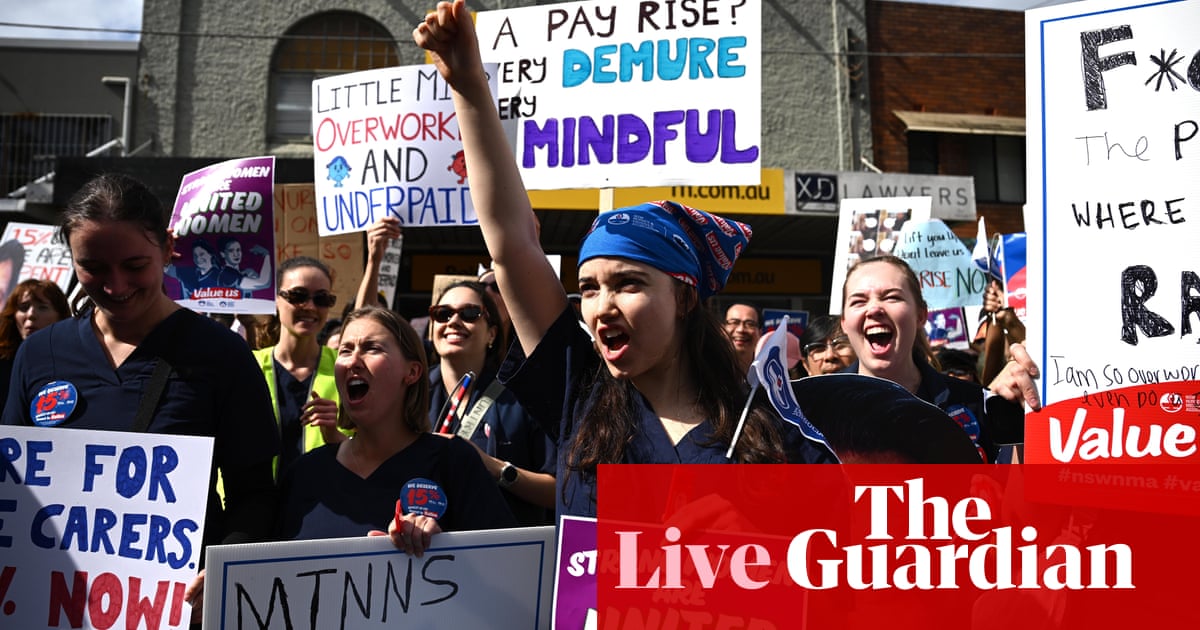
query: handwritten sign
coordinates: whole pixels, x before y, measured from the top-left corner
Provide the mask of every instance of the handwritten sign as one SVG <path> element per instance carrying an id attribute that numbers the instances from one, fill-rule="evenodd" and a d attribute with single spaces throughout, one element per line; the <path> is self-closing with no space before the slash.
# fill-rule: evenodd
<path id="1" fill-rule="evenodd" d="M 907 262 L 917 276 L 923 297 L 930 309 L 945 309 L 957 307 L 980 305 L 988 282 L 987 274 L 974 263 L 971 252 L 945 223 L 937 219 L 926 221 L 911 221 L 906 223 L 893 249 L 893 253 Z"/>
<path id="2" fill-rule="evenodd" d="M 68 289 L 73 272 L 70 250 L 67 244 L 57 242 L 55 238 L 57 231 L 56 226 L 11 222 L 6 225 L 1 242 L 16 241 L 25 249 L 24 262 L 14 283 L 30 279 L 47 280 L 58 285 L 65 293 Z"/>
<path id="3" fill-rule="evenodd" d="M 398 551 L 387 537 L 368 537 L 208 547 L 206 568 L 204 629 L 221 630 L 249 627 L 302 627 L 359 629 L 407 627 L 450 628 L 488 628 L 500 623 L 506 628 L 535 630 L 549 628 L 554 555 L 554 530 L 553 526 L 436 534 L 432 545 L 420 559 Z"/>
<path id="4" fill-rule="evenodd" d="M 842 290 L 848 269 L 861 260 L 884 254 L 894 254 L 902 231 L 909 221 L 926 221 L 930 218 L 932 200 L 928 197 L 893 197 L 885 198 L 843 199 L 840 207 L 831 286 L 830 305 L 830 314 L 840 314 L 842 305 Z"/>
<path id="5" fill-rule="evenodd" d="M 176 238 L 176 249 L 183 257 L 167 266 L 167 276 L 174 281 L 167 285 L 168 294 L 182 305 L 200 312 L 271 314 L 275 312 L 272 254 L 274 247 L 273 218 L 274 156 L 230 160 L 189 173 L 183 178 L 170 223 Z"/>
<path id="6" fill-rule="evenodd" d="M 312 94 L 314 157 L 318 227 L 321 236 L 367 230 L 380 217 L 395 216 L 406 226 L 477 225 L 477 221 L 469 193 L 469 182 L 450 90 L 432 65 L 375 69 L 314 80 Z"/>
<path id="7" fill-rule="evenodd" d="M 212 438 L 11 426 L 0 427 L 0 570 L 0 625 L 9 628 L 187 628 L 191 610 L 183 601 L 184 590 L 197 573 L 204 521 L 207 494 L 212 451 Z"/>
<path id="8" fill-rule="evenodd" d="M 483 60 L 499 64 L 499 111 L 514 133 L 517 159 L 527 189 L 548 189 L 646 186 L 688 184 L 717 185 L 758 185 L 761 165 L 761 4 L 756 0 L 707 0 L 700 3 L 648 0 L 635 3 L 610 1 L 570 2 L 479 13 L 477 23 Z"/>
<path id="9" fill-rule="evenodd" d="M 314 185 L 310 183 L 277 185 L 275 191 L 275 226 L 276 260 L 281 262 L 297 256 L 307 256 L 320 260 L 331 269 L 333 293 L 338 297 L 338 303 L 335 307 L 339 311 L 345 304 L 354 300 L 363 276 L 365 246 L 362 233 L 348 233 L 322 237 L 318 236 Z"/>
<path id="10" fill-rule="evenodd" d="M 1098 0 L 1026 12 L 1029 176 L 1028 259 L 1028 340 L 1042 366 L 1040 384 L 1045 411 L 1026 416 L 1027 462 L 1198 461 L 1196 436 L 1200 421 L 1200 274 L 1193 252 L 1200 232 L 1200 45 L 1193 27 L 1200 22 L 1200 3 L 1193 0 L 1140 3 L 1117 0 Z"/>

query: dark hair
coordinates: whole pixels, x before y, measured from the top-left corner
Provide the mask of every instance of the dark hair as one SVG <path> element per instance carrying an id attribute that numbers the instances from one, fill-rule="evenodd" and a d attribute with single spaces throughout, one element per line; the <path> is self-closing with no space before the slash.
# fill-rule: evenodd
<path id="1" fill-rule="evenodd" d="M 824 315 L 811 319 L 799 339 L 799 344 L 802 351 L 808 344 L 815 343 L 822 343 L 831 337 L 835 337 L 842 332 L 841 325 L 841 317 L 832 315 Z"/>
<path id="2" fill-rule="evenodd" d="M 900 270 L 904 278 L 906 287 L 913 296 L 920 311 L 928 312 L 928 305 L 924 299 L 919 281 L 915 273 L 905 260 L 893 255 L 881 255 L 862 260 L 849 269 L 843 284 L 842 295 L 844 305 L 846 298 L 846 291 L 852 276 L 864 266 L 877 263 L 887 263 Z M 912 356 L 917 365 L 928 363 L 938 368 L 931 346 L 925 331 L 925 320 L 920 320 L 917 326 L 917 331 L 912 350 Z"/>
<path id="3" fill-rule="evenodd" d="M 755 321 L 759 326 L 761 328 L 763 324 L 762 314 L 759 308 L 752 304 L 744 302 L 735 302 L 730 304 L 726 307 L 725 311 L 727 314 L 729 309 L 735 306 L 741 306 L 749 308 L 754 312 Z"/>
<path id="4" fill-rule="evenodd" d="M 978 362 L 975 354 L 967 351 L 943 347 L 934 351 L 940 371 L 947 374 L 951 371 L 957 371 L 971 377 L 972 382 L 979 383 Z"/>
<path id="5" fill-rule="evenodd" d="M 276 288 L 281 287 L 284 275 L 288 272 L 297 269 L 307 267 L 315 268 L 321 272 L 329 279 L 332 285 L 332 272 L 326 264 L 315 258 L 307 256 L 296 256 L 288 259 L 279 264 L 276 275 Z"/>
<path id="6" fill-rule="evenodd" d="M 431 428 L 428 415 L 430 403 L 430 383 L 425 372 L 427 361 L 423 345 L 417 333 L 405 319 L 390 309 L 377 306 L 366 306 L 350 312 L 343 322 L 343 331 L 357 319 L 369 319 L 383 326 L 395 339 L 403 355 L 407 360 L 416 362 L 421 366 L 422 374 L 415 382 L 407 387 L 402 423 L 415 433 L 429 432 Z M 338 428 L 353 429 L 355 425 L 346 413 L 339 413 Z"/>
<path id="7" fill-rule="evenodd" d="M 56 312 L 60 320 L 68 319 L 71 315 L 66 296 L 58 285 L 47 280 L 28 279 L 19 283 L 8 296 L 0 313 L 0 359 L 12 359 L 23 339 L 16 324 L 15 315 L 20 302 L 27 293 L 48 303 Z"/>
<path id="8" fill-rule="evenodd" d="M 686 377 L 697 389 L 697 406 L 712 425 L 712 444 L 730 444 L 749 390 L 732 345 L 717 315 L 708 308 L 700 306 L 696 289 L 677 280 L 674 284 L 678 308 L 685 313 L 680 323 L 686 343 L 680 347 L 680 362 L 685 368 Z M 615 379 L 601 362 L 593 381 L 582 395 L 585 400 L 590 396 L 595 402 L 577 421 L 578 429 L 567 453 L 567 474 L 581 474 L 594 479 L 599 464 L 622 463 L 628 445 L 639 430 L 639 395 L 631 381 Z M 733 461 L 739 463 L 783 463 L 786 457 L 773 419 L 775 413 L 760 395 L 755 400 L 734 452 Z"/>
<path id="9" fill-rule="evenodd" d="M 159 245 L 165 245 L 168 240 L 168 216 L 161 202 L 143 183 L 128 175 L 117 173 L 108 173 L 97 176 L 83 185 L 70 199 L 61 216 L 59 236 L 62 242 L 69 245 L 71 233 L 87 221 L 105 223 L 122 221 L 137 224 L 152 235 Z"/>
<path id="10" fill-rule="evenodd" d="M 200 238 L 193 241 L 192 245 L 192 249 L 201 248 L 210 255 L 213 266 L 218 267 L 220 266 L 219 261 L 220 257 L 215 247 L 205 239 Z"/>
<path id="11" fill-rule="evenodd" d="M 500 317 L 498 308 L 494 300 L 488 293 L 484 285 L 477 281 L 462 280 L 453 282 L 445 287 L 434 300 L 433 304 L 439 304 L 443 298 L 450 290 L 461 287 L 467 288 L 477 294 L 486 315 L 487 328 L 496 330 L 496 336 L 493 343 L 485 351 L 485 369 L 498 368 L 504 351 Z M 434 323 L 430 318 L 430 331 Z"/>

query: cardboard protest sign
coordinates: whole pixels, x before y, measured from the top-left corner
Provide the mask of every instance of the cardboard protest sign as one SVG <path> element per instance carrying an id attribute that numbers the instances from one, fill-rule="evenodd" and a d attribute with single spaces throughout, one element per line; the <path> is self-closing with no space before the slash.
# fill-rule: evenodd
<path id="1" fill-rule="evenodd" d="M 761 3 L 742 0 L 715 0 L 696 5 L 653 2 L 575 2 L 480 12 L 476 18 L 483 61 L 499 63 L 498 110 L 514 131 L 516 159 L 526 187 L 531 190 L 688 184 L 719 185 L 758 185 L 761 169 Z"/>
<path id="2" fill-rule="evenodd" d="M 842 306 L 842 289 L 848 269 L 861 260 L 884 254 L 894 254 L 901 232 L 909 221 L 925 221 L 929 219 L 931 210 L 931 199 L 927 197 L 896 197 L 872 199 L 844 199 L 840 207 L 836 242 L 834 255 L 829 314 L 840 314 Z"/>
<path id="3" fill-rule="evenodd" d="M 12 289 L 18 282 L 30 279 L 47 280 L 56 284 L 67 293 L 73 272 L 70 250 L 68 244 L 56 242 L 55 236 L 58 230 L 56 226 L 15 222 L 10 222 L 6 226 L 0 243 L 14 241 L 20 245 L 24 252 L 23 263 L 15 275 L 9 276 L 9 281 L 5 282 L 6 271 L 11 272 L 11 267 L 7 270 L 3 268 L 4 262 L 8 257 L 4 255 L 4 245 L 0 244 L 0 289 Z"/>
<path id="4" fill-rule="evenodd" d="M 184 175 L 169 224 L 176 238 L 176 249 L 183 257 L 167 265 L 168 295 L 184 306 L 200 312 L 274 314 L 275 285 L 272 252 L 275 247 L 273 225 L 274 156 L 229 160 Z"/>
<path id="5" fill-rule="evenodd" d="M 300 627 L 357 629 L 407 627 L 452 628 L 480 628 L 497 627 L 537 630 L 550 627 L 551 594 L 554 572 L 554 530 L 551 526 L 438 534 L 420 559 L 398 551 L 387 537 L 365 537 L 208 547 L 206 568 L 204 629 L 221 630 L 249 627 Z"/>
<path id="6" fill-rule="evenodd" d="M 554 589 L 553 627 L 557 629 L 583 630 L 596 627 L 597 589 L 597 569 L 600 561 L 597 552 L 596 519 L 564 515 L 560 520 L 558 531 L 557 558 L 557 572 Z"/>
<path id="7" fill-rule="evenodd" d="M 312 101 L 317 223 L 320 236 L 367 230 L 376 220 L 385 216 L 398 217 L 405 226 L 477 225 L 451 93 L 433 65 L 384 68 L 329 77 L 313 81 Z"/>
<path id="8" fill-rule="evenodd" d="M 284 184 L 275 187 L 275 219 L 276 261 L 281 262 L 297 256 L 308 256 L 321 261 L 329 267 L 332 275 L 332 291 L 339 299 L 330 316 L 334 317 L 346 304 L 354 302 L 364 271 L 365 244 L 363 234 L 356 232 L 323 237 L 318 235 L 314 184 Z"/>
<path id="9" fill-rule="evenodd" d="M 984 292 L 988 281 L 987 272 L 980 269 L 973 260 L 972 253 L 948 226 L 938 218 L 926 221 L 910 221 L 904 227 L 892 253 L 906 261 L 918 277 L 923 298 L 930 309 L 945 309 L 982 304 Z"/>
<path id="10" fill-rule="evenodd" d="M 6 426 L 0 429 L 0 566 L 0 607 L 6 628 L 137 628 L 141 629 L 188 628 L 191 608 L 184 603 L 183 592 L 198 573 L 212 453 L 212 438 L 155 434 Z"/>

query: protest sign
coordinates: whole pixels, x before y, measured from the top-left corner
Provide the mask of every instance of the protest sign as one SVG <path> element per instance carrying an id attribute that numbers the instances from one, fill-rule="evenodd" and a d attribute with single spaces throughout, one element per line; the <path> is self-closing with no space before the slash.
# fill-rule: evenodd
<path id="1" fill-rule="evenodd" d="M 1077 463 L 1199 462 L 1196 427 L 1200 427 L 1200 334 L 1200 280 L 1195 259 L 1188 255 L 1200 236 L 1195 204 L 1200 198 L 1200 56 L 1194 26 L 1200 23 L 1200 2 L 1193 0 L 1138 3 L 1123 0 L 1097 0 L 1032 10 L 1026 13 L 1029 193 L 1028 240 L 1028 343 L 1041 367 L 1039 386 L 1046 409 L 1026 416 L 1026 457 L 1033 462 Z M 1153 487 L 1165 490 L 1167 479 Z"/>
<path id="2" fill-rule="evenodd" d="M 274 268 L 272 262 L 274 243 L 273 220 L 274 156 L 230 160 L 186 174 L 183 178 L 169 224 L 176 238 L 176 249 L 183 256 L 167 265 L 166 274 L 174 281 L 167 284 L 168 295 L 184 306 L 200 312 L 274 314 Z"/>
<path id="3" fill-rule="evenodd" d="M 328 266 L 332 275 L 332 291 L 338 298 L 337 311 L 331 311 L 331 317 L 346 304 L 354 301 L 364 272 L 364 257 L 365 247 L 362 234 L 356 232 L 323 237 L 318 235 L 314 184 L 284 184 L 275 187 L 275 219 L 276 261 L 282 262 L 297 256 L 307 256 L 319 260 Z"/>
<path id="4" fill-rule="evenodd" d="M 905 224 L 910 221 L 925 221 L 929 219 L 931 210 L 931 199 L 927 197 L 896 197 L 869 199 L 843 199 L 840 207 L 836 241 L 833 254 L 833 270 L 829 314 L 840 314 L 842 305 L 842 290 L 847 270 L 859 261 L 882 254 L 893 254 Z"/>
<path id="5" fill-rule="evenodd" d="M 761 163 L 761 4 L 756 0 L 713 0 L 702 3 L 646 2 L 575 2 L 480 12 L 476 18 L 483 61 L 499 63 L 499 112 L 514 131 L 516 157 L 526 187 L 530 190 L 691 184 L 710 185 L 758 185 Z"/>
<path id="6" fill-rule="evenodd" d="M 1013 309 L 1018 318 L 1025 321 L 1027 313 L 1027 301 L 1026 280 L 1027 274 L 1026 251 L 1026 233 L 1015 233 L 1001 235 L 997 247 L 997 257 L 1004 279 L 1003 288 L 1005 296 L 1005 305 Z"/>
<path id="7" fill-rule="evenodd" d="M 73 272 L 70 250 L 68 244 L 56 242 L 55 236 L 58 230 L 57 226 L 11 222 L 6 225 L 1 242 L 15 241 L 24 249 L 24 261 L 19 272 L 7 283 L 3 282 L 4 272 L 0 269 L 0 288 L 12 289 L 18 282 L 30 279 L 47 280 L 56 284 L 67 293 Z M 3 245 L 0 245 L 0 265 L 4 265 Z"/>
<path id="8" fill-rule="evenodd" d="M 798 338 L 802 336 L 808 325 L 809 315 L 808 311 L 777 309 L 771 309 L 767 308 L 762 310 L 763 325 L 761 330 L 764 334 L 769 331 L 772 331 L 779 326 L 786 316 L 788 319 L 788 332 Z"/>
<path id="9" fill-rule="evenodd" d="M 208 497 L 212 449 L 212 438 L 155 434 L 8 426 L 0 428 L 0 549 L 0 611 L 4 628 L 124 628 L 153 630 L 189 627 L 190 609 L 184 602 L 183 593 L 197 573 Z"/>
<path id="10" fill-rule="evenodd" d="M 554 574 L 554 530 L 551 526 L 437 534 L 421 558 L 397 550 L 387 536 L 208 547 L 206 568 L 204 629 L 209 630 L 304 627 L 357 629 L 407 627 L 452 628 L 481 628 L 498 627 L 536 630 L 550 627 L 551 594 Z"/>
<path id="11" fill-rule="evenodd" d="M 557 558 L 557 572 L 554 591 L 553 626 L 556 630 L 582 630 L 596 628 L 595 622 L 597 602 L 596 575 L 600 559 L 597 554 L 596 519 L 564 515 L 560 520 L 558 531 Z"/>
<path id="12" fill-rule="evenodd" d="M 320 236 L 367 230 L 380 217 L 395 216 L 406 226 L 477 225 L 450 89 L 431 64 L 376 69 L 313 80 L 312 101 L 317 224 Z M 489 70 L 494 93 L 494 70 Z"/>
<path id="13" fill-rule="evenodd" d="M 928 221 L 910 221 L 904 227 L 891 252 L 905 260 L 917 276 L 923 298 L 931 310 L 981 305 L 988 280 L 987 272 L 978 268 L 973 259 L 972 253 L 946 224 L 936 218 Z"/>

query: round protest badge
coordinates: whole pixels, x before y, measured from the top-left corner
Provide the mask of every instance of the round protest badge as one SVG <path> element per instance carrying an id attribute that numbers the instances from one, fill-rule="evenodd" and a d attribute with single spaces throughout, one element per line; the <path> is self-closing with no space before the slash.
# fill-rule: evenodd
<path id="1" fill-rule="evenodd" d="M 76 387 L 68 381 L 53 381 L 42 387 L 34 397 L 30 405 L 30 416 L 34 424 L 41 427 L 50 427 L 59 425 L 66 421 L 76 408 L 78 401 L 78 393 Z"/>
<path id="2" fill-rule="evenodd" d="M 439 484 L 424 478 L 415 478 L 410 480 L 403 486 L 398 503 L 402 514 L 398 514 L 397 517 L 407 514 L 423 515 L 438 519 L 445 513 L 448 504 L 446 494 Z"/>

